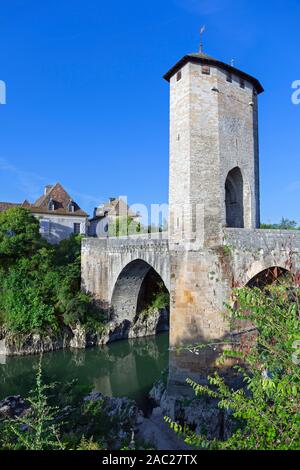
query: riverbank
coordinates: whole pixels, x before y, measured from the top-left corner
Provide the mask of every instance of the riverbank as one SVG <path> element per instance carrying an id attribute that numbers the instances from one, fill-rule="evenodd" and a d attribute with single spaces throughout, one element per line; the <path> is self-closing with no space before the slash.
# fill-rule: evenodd
<path id="1" fill-rule="evenodd" d="M 161 310 L 157 309 L 151 310 L 151 314 L 140 314 L 133 323 L 126 321 L 121 322 L 113 321 L 105 323 L 97 328 L 93 328 L 89 325 L 83 325 L 78 323 L 74 326 L 63 326 L 59 332 L 48 331 L 46 330 L 42 333 L 15 333 L 11 332 L 4 327 L 0 327 L 0 356 L 17 356 L 38 354 L 65 349 L 84 349 L 106 345 L 119 340 L 149 337 L 168 331 L 169 327 L 169 313 L 166 308 Z"/>
<path id="2" fill-rule="evenodd" d="M 93 348 L 85 350 L 62 350 L 45 354 L 42 361 L 43 379 L 45 383 L 57 383 L 57 392 L 50 393 L 63 404 L 63 408 L 70 406 L 78 410 L 84 405 L 84 397 L 89 396 L 93 390 L 93 396 L 98 398 L 105 397 L 106 403 L 111 403 L 112 407 L 121 401 L 135 406 L 136 411 L 133 419 L 135 436 L 138 443 L 144 442 L 147 438 L 148 446 L 151 440 L 149 434 L 154 426 L 152 418 L 148 421 L 153 404 L 149 400 L 148 395 L 155 382 L 160 379 L 162 371 L 168 367 L 168 334 L 163 334 L 156 337 L 127 340 L 114 343 L 98 348 Z M 39 364 L 39 356 L 14 356 L 10 357 L 0 356 L 0 401 L 10 396 L 19 396 L 26 398 L 34 387 L 36 374 Z M 81 417 L 76 414 L 65 418 L 72 421 L 74 425 L 80 423 Z M 21 412 L 22 410 L 19 399 L 16 404 Z M 165 426 L 162 418 L 161 425 Z M 101 420 L 97 423 L 101 427 Z M 81 431 L 86 432 L 85 427 Z M 125 440 L 129 438 L 128 433 Z"/>

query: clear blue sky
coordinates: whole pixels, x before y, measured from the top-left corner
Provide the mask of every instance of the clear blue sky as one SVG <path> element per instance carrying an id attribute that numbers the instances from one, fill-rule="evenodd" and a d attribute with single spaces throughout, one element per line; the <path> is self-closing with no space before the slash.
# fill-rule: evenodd
<path id="1" fill-rule="evenodd" d="M 44 184 L 60 181 L 89 213 L 97 203 L 110 196 L 127 194 L 131 203 L 167 203 L 168 185 L 168 85 L 161 77 L 184 53 L 196 51 L 199 43 L 199 27 L 206 23 L 205 51 L 225 62 L 235 58 L 235 65 L 260 79 L 266 91 L 260 98 L 261 190 L 262 220 L 275 222 L 283 216 L 300 221 L 299 199 L 300 193 L 300 157 L 299 139 L 300 107 L 291 104 L 291 83 L 300 78 L 299 48 L 300 44 L 300 0 L 277 1 L 273 0 L 145 0 L 111 1 L 87 0 L 2 0 L 0 6 L 0 78 L 7 84 L 7 104 L 0 107 L 0 200 L 12 201 L 33 200 L 41 193 Z"/>

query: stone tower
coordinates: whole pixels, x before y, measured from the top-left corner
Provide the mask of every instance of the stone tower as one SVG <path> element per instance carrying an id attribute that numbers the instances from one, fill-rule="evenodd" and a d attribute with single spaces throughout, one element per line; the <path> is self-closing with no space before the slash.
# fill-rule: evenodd
<path id="1" fill-rule="evenodd" d="M 232 288 L 235 282 L 225 245 L 227 227 L 235 229 L 257 229 L 260 223 L 259 198 L 258 100 L 257 96 L 264 90 L 257 79 L 231 66 L 201 53 L 185 55 L 164 77 L 170 84 L 170 191 L 169 198 L 170 210 L 169 233 L 171 287 L 171 318 L 170 343 L 172 347 L 218 341 L 227 337 L 229 331 L 222 315 L 225 301 L 229 300 Z M 194 372 L 204 378 L 215 366 L 216 353 L 208 349 L 196 357 L 188 352 L 170 357 L 170 378 L 171 388 L 182 382 Z"/>
<path id="2" fill-rule="evenodd" d="M 170 241 L 175 243 L 200 242 L 200 246 L 213 246 L 220 243 L 222 227 L 257 228 L 260 222 L 259 205 L 259 181 L 257 95 L 263 91 L 261 84 L 253 77 L 231 66 L 201 53 L 185 55 L 164 77 L 170 84 L 170 192 L 169 196 L 170 212 Z"/>

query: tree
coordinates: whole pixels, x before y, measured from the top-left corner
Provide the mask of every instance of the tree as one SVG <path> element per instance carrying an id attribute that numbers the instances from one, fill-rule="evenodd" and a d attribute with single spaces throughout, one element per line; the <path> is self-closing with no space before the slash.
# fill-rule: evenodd
<path id="1" fill-rule="evenodd" d="M 278 230 L 296 230 L 297 228 L 297 222 L 286 218 L 282 218 L 281 222 L 278 224 L 261 224 L 261 228 L 263 229 Z"/>
<path id="2" fill-rule="evenodd" d="M 44 243 L 39 232 L 39 221 L 33 216 L 29 210 L 20 207 L 16 207 L 0 213 L 0 266 L 5 267 L 5 268 L 15 260 L 23 256 L 30 256 L 40 247 L 44 245 Z"/>
<path id="3" fill-rule="evenodd" d="M 240 362 L 235 368 L 237 373 L 243 378 L 244 386 L 235 389 L 218 374 L 207 378 L 210 385 L 204 386 L 188 380 L 197 395 L 205 395 L 218 400 L 219 409 L 231 412 L 235 425 L 235 429 L 231 437 L 223 442 L 216 440 L 208 441 L 204 435 L 199 436 L 189 430 L 167 420 L 185 439 L 186 443 L 203 448 L 245 450 L 300 450 L 300 372 L 299 368 L 300 358 L 299 351 L 300 329 L 299 314 L 300 296 L 299 289 L 287 282 L 280 285 L 266 287 L 262 290 L 247 288 L 235 291 L 236 302 L 239 306 L 236 310 L 228 306 L 228 315 L 230 322 L 243 321 L 251 322 L 257 330 L 256 339 L 245 339 L 222 354 L 221 362 L 229 357 L 234 358 Z"/>
<path id="4" fill-rule="evenodd" d="M 109 225 L 109 229 L 108 232 L 110 237 L 120 237 L 124 236 L 133 235 L 141 232 L 141 226 L 139 222 L 134 221 L 131 217 L 125 216 L 120 216 L 110 221 Z"/>
<path id="5" fill-rule="evenodd" d="M 90 296 L 81 292 L 81 237 L 73 236 L 57 245 L 51 245 L 41 238 L 39 232 L 39 223 L 28 210 L 21 208 L 14 208 L 0 214 L 0 322 L 8 330 L 14 334 L 24 334 L 36 332 L 41 334 L 58 333 L 60 327 L 64 324 L 70 326 L 80 323 L 84 324 L 90 321 L 98 327 L 102 326 L 100 319 L 96 316 Z"/>

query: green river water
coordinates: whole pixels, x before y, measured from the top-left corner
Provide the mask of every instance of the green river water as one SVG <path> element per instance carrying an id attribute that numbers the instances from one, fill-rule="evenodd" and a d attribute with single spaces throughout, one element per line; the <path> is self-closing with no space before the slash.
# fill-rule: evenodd
<path id="1" fill-rule="evenodd" d="M 73 380 L 77 380 L 78 385 L 90 387 L 95 390 L 100 392 L 107 396 L 121 397 L 126 396 L 135 400 L 140 408 L 144 409 L 147 395 L 155 381 L 160 378 L 161 372 L 168 367 L 168 349 L 169 341 L 168 332 L 155 337 L 120 341 L 104 347 L 84 350 L 60 351 L 44 354 L 43 359 L 43 373 L 44 381 L 49 382 L 67 383 Z M 39 356 L 7 357 L 0 356 L 0 400 L 10 395 L 19 395 L 26 397 L 34 385 L 36 371 L 39 360 Z"/>

